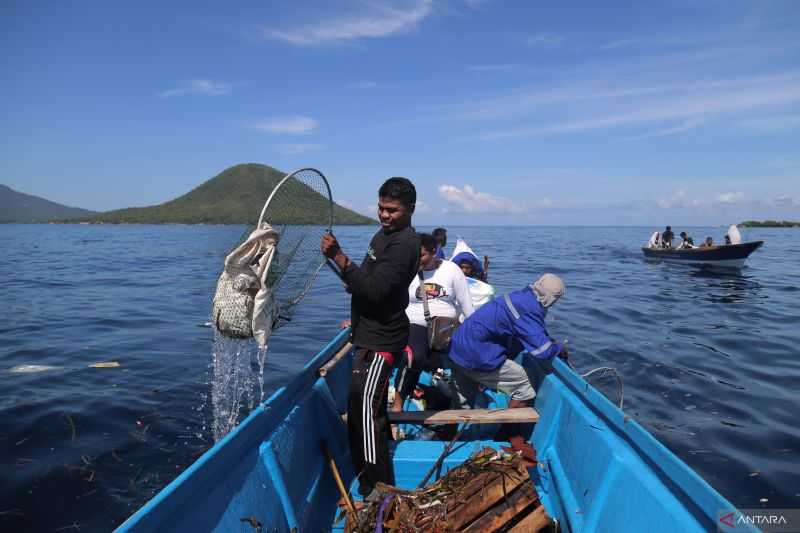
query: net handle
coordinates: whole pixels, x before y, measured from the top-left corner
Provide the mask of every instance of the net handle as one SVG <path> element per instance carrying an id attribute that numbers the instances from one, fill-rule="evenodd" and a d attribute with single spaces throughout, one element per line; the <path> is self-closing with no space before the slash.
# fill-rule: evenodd
<path id="1" fill-rule="evenodd" d="M 322 172 L 317 169 L 310 167 L 306 167 L 294 171 L 286 175 L 277 185 L 272 191 L 266 201 L 261 211 L 256 228 L 261 228 L 262 221 L 268 207 L 275 194 L 286 181 L 298 174 L 305 171 L 311 171 L 317 173 L 322 179 L 328 193 L 329 207 L 329 218 L 328 229 L 332 228 L 333 218 L 333 211 L 334 203 L 332 197 L 331 189 L 327 179 Z"/>

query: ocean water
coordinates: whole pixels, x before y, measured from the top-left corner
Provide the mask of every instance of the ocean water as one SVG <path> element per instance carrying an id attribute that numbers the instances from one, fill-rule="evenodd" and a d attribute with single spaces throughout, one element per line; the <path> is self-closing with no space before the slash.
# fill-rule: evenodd
<path id="1" fill-rule="evenodd" d="M 4 531 L 108 531 L 123 521 L 213 444 L 213 331 L 207 327 L 211 300 L 224 255 L 244 232 L 241 226 L 176 226 L 0 225 L 0 428 L 0 528 Z M 745 239 L 767 241 L 740 273 L 710 273 L 679 265 L 645 262 L 639 248 L 654 228 L 514 227 L 450 227 L 450 250 L 459 234 L 479 253 L 491 256 L 490 279 L 500 293 L 524 286 L 546 271 L 555 272 L 566 280 L 567 295 L 551 312 L 549 328 L 554 338 L 568 339 L 574 366 L 582 372 L 601 366 L 613 366 L 624 379 L 625 410 L 738 507 L 800 508 L 800 305 L 800 231 L 787 229 L 745 229 Z M 332 273 L 325 269 L 289 324 L 273 335 L 261 384 L 267 395 L 283 384 L 337 331 L 338 322 L 348 316 L 348 298 Z M 352 257 L 361 258 L 375 228 L 340 228 L 335 231 Z M 696 240 L 710 234 L 721 241 L 722 228 L 688 228 Z M 253 389 L 238 406 L 242 417 L 262 391 Z M 9 372 L 20 364 L 56 367 L 42 372 Z M 616 386 L 601 380 L 597 384 L 615 400 Z M 119 362 L 116 368 L 89 368 L 102 360 Z"/>

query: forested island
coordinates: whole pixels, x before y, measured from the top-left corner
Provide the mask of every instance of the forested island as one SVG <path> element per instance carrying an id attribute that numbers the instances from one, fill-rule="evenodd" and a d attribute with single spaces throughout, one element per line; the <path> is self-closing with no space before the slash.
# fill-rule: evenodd
<path id="1" fill-rule="evenodd" d="M 784 221 L 769 220 L 759 221 L 749 220 L 738 224 L 743 227 L 760 228 L 777 228 L 800 227 L 800 222 L 796 221 L 790 221 L 782 220 Z"/>
<path id="2" fill-rule="evenodd" d="M 0 211 L 7 216 L 0 217 L 0 222 L 23 223 L 44 222 L 134 224 L 255 224 L 266 199 L 286 173 L 262 164 L 249 163 L 230 167 L 182 196 L 164 203 L 152 206 L 126 208 L 99 213 L 60 205 L 41 198 L 19 193 L 0 185 Z M 328 198 L 297 182 L 284 185 L 290 189 L 292 202 L 271 207 L 272 223 L 293 224 L 327 224 L 329 216 Z M 333 212 L 333 224 L 338 225 L 365 225 L 378 224 L 375 220 L 334 203 Z"/>
<path id="3" fill-rule="evenodd" d="M 149 224 L 177 223 L 186 224 L 255 224 L 266 199 L 286 173 L 262 164 L 249 163 L 230 167 L 181 197 L 155 206 L 127 208 L 106 212 L 79 220 L 92 223 L 126 223 Z M 278 214 L 278 218 L 268 221 L 272 223 L 307 224 L 326 223 L 328 200 L 309 188 L 298 186 L 295 195 L 297 199 L 289 209 Z M 336 204 L 334 208 L 334 225 L 344 225 L 375 224 L 377 221 Z"/>

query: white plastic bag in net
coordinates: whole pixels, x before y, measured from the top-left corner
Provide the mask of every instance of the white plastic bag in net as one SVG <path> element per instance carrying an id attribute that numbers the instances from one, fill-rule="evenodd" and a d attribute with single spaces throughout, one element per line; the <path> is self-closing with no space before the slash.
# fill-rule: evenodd
<path id="1" fill-rule="evenodd" d="M 238 246 L 226 257 L 223 271 L 219 278 L 212 306 L 212 320 L 218 330 L 226 336 L 237 338 L 247 338 L 254 337 L 263 347 L 271 331 L 275 305 L 268 277 L 276 252 L 279 235 L 269 225 L 263 224 L 261 228 L 254 230 L 243 243 Z"/>

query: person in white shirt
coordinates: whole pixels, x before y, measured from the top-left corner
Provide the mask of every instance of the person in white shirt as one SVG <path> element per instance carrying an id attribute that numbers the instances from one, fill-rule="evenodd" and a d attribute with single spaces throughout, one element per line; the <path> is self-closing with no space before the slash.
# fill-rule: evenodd
<path id="1" fill-rule="evenodd" d="M 461 315 L 468 318 L 473 312 L 473 306 L 466 279 L 459 266 L 452 262 L 435 257 L 438 242 L 431 234 L 420 234 L 421 245 L 420 264 L 420 272 L 424 280 L 424 286 L 420 286 L 420 276 L 415 277 L 408 288 L 409 302 L 406 312 L 410 322 L 409 343 L 406 354 L 400 360 L 395 382 L 396 397 L 392 407 L 396 411 L 401 411 L 404 401 L 416 388 L 422 370 L 432 370 L 429 363 L 431 352 L 429 345 L 428 330 L 424 312 L 423 295 L 422 290 L 426 290 L 430 317 L 444 317 L 456 319 Z"/>

